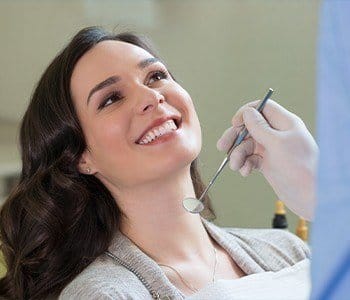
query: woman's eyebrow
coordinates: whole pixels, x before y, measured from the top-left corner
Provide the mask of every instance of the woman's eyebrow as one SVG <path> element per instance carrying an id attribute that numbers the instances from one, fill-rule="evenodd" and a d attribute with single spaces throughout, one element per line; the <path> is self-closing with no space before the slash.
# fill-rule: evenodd
<path id="1" fill-rule="evenodd" d="M 94 93 L 104 88 L 121 80 L 122 79 L 118 76 L 112 76 L 99 83 L 93 88 L 91 90 L 88 96 L 87 101 L 87 105 L 88 105 L 91 98 Z M 149 66 L 150 65 L 161 61 L 157 58 L 153 57 L 149 58 L 144 59 L 137 64 L 137 68 L 142 69 L 143 69 Z"/>
<path id="2" fill-rule="evenodd" d="M 152 57 L 151 58 L 147 58 L 138 63 L 137 66 L 138 68 L 143 69 L 152 64 L 157 62 L 161 62 L 160 61 L 158 58 Z"/>
<path id="3" fill-rule="evenodd" d="M 88 105 L 91 98 L 94 93 L 104 88 L 121 80 L 122 79 L 118 76 L 112 76 L 99 83 L 92 89 L 91 90 L 87 99 L 87 105 Z"/>

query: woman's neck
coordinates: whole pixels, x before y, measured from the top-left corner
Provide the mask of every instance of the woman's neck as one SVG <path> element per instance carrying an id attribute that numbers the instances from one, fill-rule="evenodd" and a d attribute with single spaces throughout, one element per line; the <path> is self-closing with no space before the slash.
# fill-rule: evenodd
<path id="1" fill-rule="evenodd" d="M 118 205 L 127 218 L 122 217 L 120 225 L 120 231 L 136 244 L 139 248 L 158 263 L 169 264 L 175 264 L 188 261 L 200 261 L 204 263 L 212 264 L 213 243 L 203 224 L 199 214 L 192 214 L 186 211 L 182 205 L 182 200 L 186 197 L 195 197 L 195 193 L 189 170 L 185 173 L 175 175 L 171 178 L 130 190 L 116 197 Z"/>

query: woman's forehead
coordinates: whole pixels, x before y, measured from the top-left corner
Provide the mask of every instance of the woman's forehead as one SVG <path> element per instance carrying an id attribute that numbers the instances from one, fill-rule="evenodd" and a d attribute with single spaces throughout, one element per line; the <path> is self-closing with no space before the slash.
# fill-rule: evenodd
<path id="1" fill-rule="evenodd" d="M 153 58 L 153 56 L 148 52 L 140 47 L 129 43 L 118 41 L 103 41 L 96 45 L 82 56 L 75 65 L 71 78 L 71 85 L 73 96 L 86 96 L 87 89 L 90 88 L 110 76 L 116 76 L 120 75 L 125 71 L 129 71 L 133 69 L 138 69 L 138 64 L 142 61 L 148 58 Z"/>
<path id="2" fill-rule="evenodd" d="M 113 61 L 113 64 L 120 64 L 120 65 L 133 63 L 134 64 L 140 61 L 145 58 L 154 57 L 144 49 L 135 45 L 126 42 L 107 40 L 99 43 L 82 56 L 77 64 L 83 65 L 96 64 L 111 64 Z"/>

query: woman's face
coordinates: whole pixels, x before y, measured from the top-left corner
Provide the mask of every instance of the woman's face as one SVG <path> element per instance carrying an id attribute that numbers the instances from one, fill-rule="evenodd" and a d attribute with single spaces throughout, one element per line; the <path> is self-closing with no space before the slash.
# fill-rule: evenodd
<path id="1" fill-rule="evenodd" d="M 87 166 L 104 183 L 111 183 L 118 188 L 128 188 L 162 179 L 189 166 L 194 159 L 199 155 L 202 141 L 200 124 L 191 97 L 183 88 L 171 78 L 165 66 L 144 49 L 129 43 L 118 41 L 104 41 L 99 43 L 81 57 L 74 68 L 71 80 L 71 92 L 73 100 L 86 140 L 88 148 L 83 154 L 79 164 L 80 171 L 86 173 Z M 154 121 L 165 116 L 172 116 L 181 119 L 180 127 L 176 130 L 147 144 L 140 144 L 136 142 Z"/>

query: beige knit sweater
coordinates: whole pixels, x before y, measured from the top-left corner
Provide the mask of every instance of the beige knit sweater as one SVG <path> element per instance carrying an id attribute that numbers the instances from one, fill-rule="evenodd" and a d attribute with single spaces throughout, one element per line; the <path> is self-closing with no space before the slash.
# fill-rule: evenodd
<path id="1" fill-rule="evenodd" d="M 108 250 L 118 259 L 113 259 L 106 255 L 101 255 L 71 282 L 60 294 L 59 300 L 86 299 L 92 300 L 97 299 L 180 299 L 186 299 L 185 295 L 171 283 L 157 263 L 144 253 L 129 239 L 118 230 Z M 220 227 L 202 217 L 202 221 L 210 236 L 227 251 L 244 272 L 248 275 L 268 271 L 277 271 L 293 265 L 306 258 L 311 258 L 310 250 L 304 242 L 292 233 L 278 229 L 249 229 Z"/>

